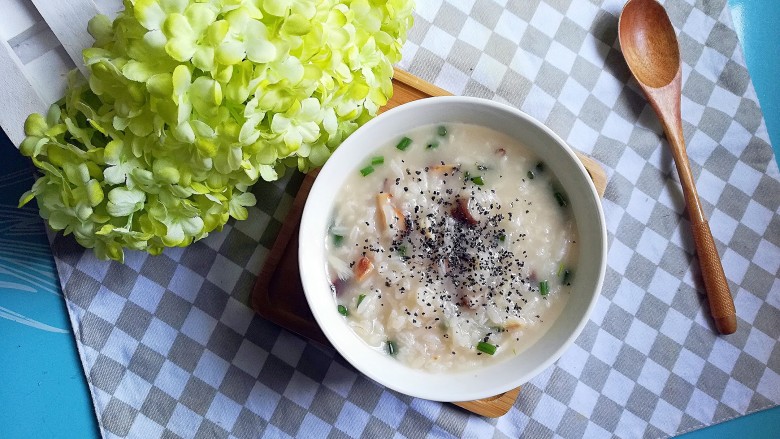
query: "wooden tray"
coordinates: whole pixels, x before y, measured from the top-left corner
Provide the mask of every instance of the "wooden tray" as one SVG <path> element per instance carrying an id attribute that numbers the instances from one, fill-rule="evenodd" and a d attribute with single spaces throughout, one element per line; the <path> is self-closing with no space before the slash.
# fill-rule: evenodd
<path id="1" fill-rule="evenodd" d="M 307 304 L 300 279 L 298 264 L 298 231 L 305 202 L 318 172 L 313 170 L 304 178 L 288 214 L 283 223 L 276 240 L 257 279 L 252 294 L 252 305 L 255 311 L 268 320 L 311 340 L 330 346 L 329 342 L 318 326 Z M 434 96 L 452 95 L 446 91 L 403 71 L 396 69 L 393 80 L 394 94 L 390 101 L 380 112 L 414 100 Z M 520 387 L 496 396 L 479 400 L 453 403 L 478 415 L 489 417 L 498 417 L 507 413 L 517 399 Z M 606 176 L 601 166 L 594 160 L 582 154 L 578 154 L 593 180 L 598 192 L 601 197 L 606 185 Z"/>

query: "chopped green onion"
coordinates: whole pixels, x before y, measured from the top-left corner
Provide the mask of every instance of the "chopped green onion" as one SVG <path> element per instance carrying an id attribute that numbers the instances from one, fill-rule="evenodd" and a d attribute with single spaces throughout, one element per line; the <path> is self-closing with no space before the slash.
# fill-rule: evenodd
<path id="1" fill-rule="evenodd" d="M 394 357 L 397 353 L 397 347 L 394 341 L 387 341 L 387 345 L 386 343 L 388 354 Z"/>
<path id="2" fill-rule="evenodd" d="M 333 237 L 333 243 L 335 247 L 339 247 L 342 245 L 344 238 L 342 235 L 334 234 Z"/>
<path id="3" fill-rule="evenodd" d="M 563 263 L 560 263 L 557 275 L 561 279 L 561 283 L 565 285 L 567 284 L 570 278 L 571 272 L 567 269 Z"/>
<path id="4" fill-rule="evenodd" d="M 496 351 L 496 346 L 486 342 L 479 342 L 477 345 L 477 350 L 490 355 L 494 355 Z"/>
<path id="5" fill-rule="evenodd" d="M 407 247 L 404 245 L 402 245 L 396 248 L 398 253 L 401 257 L 405 257 L 407 254 Z"/>
<path id="6" fill-rule="evenodd" d="M 405 150 L 411 145 L 412 141 L 411 139 L 407 137 L 403 137 L 396 146 L 396 148 L 403 151 Z"/>
<path id="7" fill-rule="evenodd" d="M 481 176 L 477 176 L 470 179 L 475 184 L 479 186 L 484 185 L 484 182 Z"/>
<path id="8" fill-rule="evenodd" d="M 444 126 L 439 126 L 437 129 L 437 134 L 442 137 L 447 135 L 447 128 Z"/>
<path id="9" fill-rule="evenodd" d="M 337 308 L 339 313 L 345 317 L 349 315 L 349 313 L 347 309 L 344 305 L 339 304 Z"/>
<path id="10" fill-rule="evenodd" d="M 561 277 L 561 283 L 564 285 L 568 285 L 569 283 L 570 278 L 571 274 L 570 270 L 566 269 L 565 269 Z"/>
<path id="11" fill-rule="evenodd" d="M 567 205 L 568 204 L 566 199 L 563 195 L 563 194 L 559 192 L 555 192 L 555 194 L 554 195 L 558 203 L 561 207 L 566 207 Z"/>
<path id="12" fill-rule="evenodd" d="M 529 170 L 527 174 L 528 178 L 530 179 L 534 179 L 535 175 L 532 170 Z"/>
<path id="13" fill-rule="evenodd" d="M 372 166 L 368 166 L 360 170 L 360 173 L 363 175 L 361 176 L 366 176 L 374 172 L 374 168 Z"/>
<path id="14" fill-rule="evenodd" d="M 504 234 L 500 234 L 498 239 L 500 240 L 498 241 L 504 242 L 506 239 L 506 235 Z"/>
<path id="15" fill-rule="evenodd" d="M 439 144 L 439 142 L 437 141 L 431 141 L 426 145 L 426 149 L 433 149 L 438 148 Z"/>
<path id="16" fill-rule="evenodd" d="M 547 296 L 549 293 L 549 284 L 547 280 L 543 280 L 545 281 L 540 281 L 539 285 L 540 293 L 543 296 Z"/>
<path id="17" fill-rule="evenodd" d="M 371 165 L 380 165 L 384 163 L 384 157 L 382 156 L 376 156 L 371 159 Z"/>
<path id="18" fill-rule="evenodd" d="M 358 297 L 356 305 L 358 308 L 364 299 L 365 299 L 366 295 L 367 294 L 360 294 Z"/>

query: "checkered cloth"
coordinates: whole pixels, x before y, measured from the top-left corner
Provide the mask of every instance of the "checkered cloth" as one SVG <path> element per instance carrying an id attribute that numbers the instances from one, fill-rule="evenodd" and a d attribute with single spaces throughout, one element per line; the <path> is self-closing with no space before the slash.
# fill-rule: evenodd
<path id="1" fill-rule="evenodd" d="M 780 180 L 761 113 L 724 0 L 666 0 L 666 7 L 679 34 L 683 64 L 683 117 L 691 164 L 736 303 L 740 329 L 732 336 L 716 336 L 708 313 L 681 193 L 659 124 L 624 63 L 617 42 L 617 20 L 623 0 L 452 0 L 420 0 L 401 67 L 454 93 L 506 101 L 546 123 L 574 147 L 597 158 L 608 169 L 609 181 L 603 204 L 608 224 L 610 250 L 606 281 L 594 314 L 576 342 L 557 363 L 525 386 L 510 413 L 498 419 L 480 418 L 452 405 L 415 399 L 390 391 L 359 374 L 332 350 L 321 348 L 259 318 L 244 304 L 302 177 L 298 175 L 253 188 L 259 202 L 246 221 L 233 224 L 186 249 L 172 249 L 157 257 L 129 252 L 125 264 L 99 261 L 68 238 L 56 237 L 52 246 L 101 429 L 105 437 L 356 437 L 591 437 L 665 437 L 780 404 L 780 213 Z"/>

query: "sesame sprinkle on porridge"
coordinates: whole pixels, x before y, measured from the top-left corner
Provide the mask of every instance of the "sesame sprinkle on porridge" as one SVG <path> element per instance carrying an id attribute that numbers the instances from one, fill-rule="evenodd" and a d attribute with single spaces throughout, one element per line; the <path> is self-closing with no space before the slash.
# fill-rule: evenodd
<path id="1" fill-rule="evenodd" d="M 542 336 L 562 310 L 569 296 L 571 278 L 576 275 L 577 231 L 565 191 L 561 189 L 552 171 L 517 140 L 481 126 L 462 124 L 418 127 L 381 148 L 351 175 L 340 189 L 326 240 L 327 270 L 335 300 L 334 309 L 365 342 L 410 366 L 433 371 L 462 371 L 519 354 Z"/>

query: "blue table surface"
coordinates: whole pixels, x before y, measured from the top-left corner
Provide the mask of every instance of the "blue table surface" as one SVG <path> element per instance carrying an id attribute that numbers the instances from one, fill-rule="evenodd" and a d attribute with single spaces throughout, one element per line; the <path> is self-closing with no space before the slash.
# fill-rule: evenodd
<path id="1" fill-rule="evenodd" d="M 65 308 L 43 225 L 34 207 L 27 207 L 11 216 L 2 212 L 15 207 L 19 197 L 33 182 L 29 172 L 29 162 L 18 154 L 5 136 L 0 133 L 0 156 L 4 157 L 0 176 L 0 335 L 0 376 L 4 382 L 0 386 L 0 437 L 7 438 L 45 437 L 50 438 L 87 438 L 100 435 Z M 774 146 L 776 158 L 780 155 L 780 84 L 776 79 L 780 67 L 780 0 L 728 0 L 735 26 L 743 45 L 747 61 Z M 780 425 L 780 406 L 679 436 L 685 439 L 736 437 L 743 439 L 777 437 L 777 429 Z"/>

